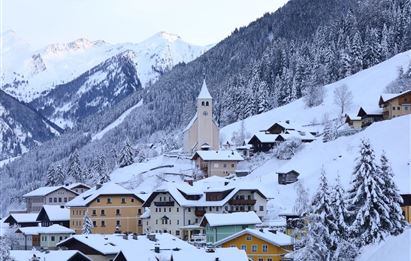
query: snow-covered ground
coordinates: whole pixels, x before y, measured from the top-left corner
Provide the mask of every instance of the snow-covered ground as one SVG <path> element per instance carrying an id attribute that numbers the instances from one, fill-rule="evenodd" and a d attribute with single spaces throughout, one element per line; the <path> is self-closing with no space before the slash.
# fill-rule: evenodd
<path id="1" fill-rule="evenodd" d="M 411 261 L 411 228 L 408 228 L 404 233 L 398 236 L 389 236 L 383 241 L 377 244 L 371 245 L 363 248 L 361 252 L 360 256 L 357 257 L 356 261 L 371 261 L 380 260 Z"/>

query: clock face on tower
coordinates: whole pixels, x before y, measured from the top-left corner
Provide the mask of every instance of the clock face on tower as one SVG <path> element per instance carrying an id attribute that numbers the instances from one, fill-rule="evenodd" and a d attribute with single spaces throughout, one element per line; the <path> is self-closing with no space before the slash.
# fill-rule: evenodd
<path id="1" fill-rule="evenodd" d="M 208 112 L 207 111 L 203 111 L 203 115 L 206 116 L 208 115 Z"/>

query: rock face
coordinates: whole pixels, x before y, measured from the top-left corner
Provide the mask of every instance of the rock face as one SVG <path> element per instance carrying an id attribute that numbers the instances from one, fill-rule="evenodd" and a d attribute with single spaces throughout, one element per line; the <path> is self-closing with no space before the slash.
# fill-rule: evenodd
<path id="1" fill-rule="evenodd" d="M 25 104 L 20 102 L 11 96 L 0 90 L 0 160 L 17 156 L 38 145 L 58 135 L 62 132 L 62 129 L 49 121 L 37 112 Z"/>
<path id="2" fill-rule="evenodd" d="M 134 51 L 124 51 L 89 70 L 70 82 L 59 85 L 45 95 L 33 100 L 30 105 L 52 121 L 63 128 L 69 127 L 73 127 L 76 123 L 93 114 L 101 111 L 116 104 L 124 98 L 134 92 L 142 89 L 140 81 L 137 75 L 136 65 L 134 61 L 135 55 Z"/>

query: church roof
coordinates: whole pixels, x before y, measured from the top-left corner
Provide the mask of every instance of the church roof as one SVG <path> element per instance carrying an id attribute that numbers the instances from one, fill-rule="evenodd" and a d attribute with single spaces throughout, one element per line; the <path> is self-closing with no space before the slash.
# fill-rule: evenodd
<path id="1" fill-rule="evenodd" d="M 212 98 L 208 90 L 205 79 L 204 78 L 201 90 L 199 94 L 198 99 L 212 99 Z"/>

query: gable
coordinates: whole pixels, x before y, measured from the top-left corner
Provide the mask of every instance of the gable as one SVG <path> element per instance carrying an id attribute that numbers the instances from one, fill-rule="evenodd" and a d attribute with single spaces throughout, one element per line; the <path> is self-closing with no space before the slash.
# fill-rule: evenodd
<path id="1" fill-rule="evenodd" d="M 104 257 L 104 254 L 84 243 L 79 241 L 74 238 L 69 238 L 69 239 L 58 244 L 56 245 L 59 247 L 66 247 L 70 250 L 77 250 L 81 252 L 86 255 L 103 255 Z"/>

